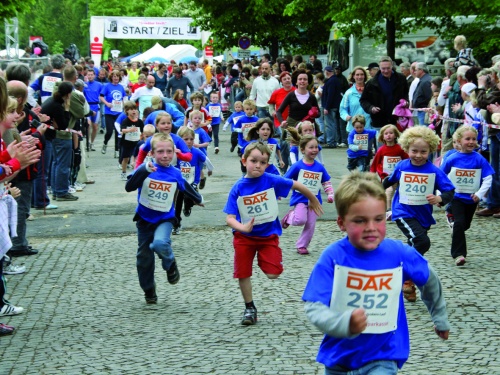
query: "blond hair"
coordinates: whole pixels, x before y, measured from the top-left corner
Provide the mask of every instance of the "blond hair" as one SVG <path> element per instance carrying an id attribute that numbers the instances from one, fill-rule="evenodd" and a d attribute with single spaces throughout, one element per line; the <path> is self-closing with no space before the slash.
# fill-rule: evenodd
<path id="1" fill-rule="evenodd" d="M 384 137 L 385 130 L 392 129 L 393 132 L 395 136 L 395 142 L 397 142 L 401 134 L 395 125 L 391 124 L 387 124 L 380 129 L 379 135 L 377 141 L 380 143 L 384 143 L 385 145 Z"/>
<path id="2" fill-rule="evenodd" d="M 151 124 L 146 124 L 143 129 L 143 133 L 145 136 L 149 136 L 155 134 L 156 130 L 156 128 Z"/>
<path id="3" fill-rule="evenodd" d="M 189 135 L 193 137 L 195 136 L 194 130 L 186 126 L 182 126 L 177 132 L 177 135 L 182 138 L 186 135 Z"/>
<path id="4" fill-rule="evenodd" d="M 173 148 L 175 149 L 175 145 L 173 140 L 170 136 L 170 135 L 162 133 L 158 133 L 154 135 L 153 136 L 151 140 L 151 147 L 152 151 L 155 151 L 156 147 L 156 145 L 160 142 L 169 142 L 171 143 Z"/>
<path id="5" fill-rule="evenodd" d="M 243 101 L 243 106 L 249 106 L 253 108 L 254 110 L 258 107 L 256 107 L 256 102 L 254 100 L 250 99 L 247 99 Z"/>
<path id="6" fill-rule="evenodd" d="M 414 126 L 414 127 L 406 129 L 401 135 L 398 141 L 404 151 L 408 153 L 410 147 L 417 139 L 421 139 L 429 145 L 429 152 L 431 153 L 436 151 L 440 141 L 440 138 L 432 130 L 425 126 Z"/>
<path id="7" fill-rule="evenodd" d="M 160 111 L 156 117 L 155 122 L 155 126 L 157 126 L 161 120 L 161 118 L 163 118 L 165 117 L 169 119 L 170 123 L 172 123 L 172 117 L 169 113 L 162 111 Z"/>
<path id="8" fill-rule="evenodd" d="M 271 151 L 267 145 L 262 142 L 258 141 L 259 142 L 254 142 L 249 144 L 246 146 L 244 154 L 242 158 L 243 159 L 247 159 L 251 152 L 255 149 L 256 149 L 261 152 L 262 156 L 267 154 L 268 158 L 268 162 L 271 155 Z"/>
<path id="9" fill-rule="evenodd" d="M 365 116 L 361 115 L 356 115 L 352 117 L 351 122 L 353 126 L 357 122 L 361 123 L 362 125 L 366 125 L 366 120 Z"/>
<path id="10" fill-rule="evenodd" d="M 468 131 L 473 132 L 476 136 L 478 135 L 478 131 L 473 126 L 467 125 L 462 125 L 455 131 L 452 137 L 453 137 L 453 140 L 460 141 L 463 137 L 464 133 Z"/>
<path id="11" fill-rule="evenodd" d="M 335 199 L 335 205 L 339 217 L 344 218 L 348 213 L 350 207 L 363 199 L 369 197 L 382 201 L 385 205 L 387 200 L 385 191 L 380 181 L 380 178 L 374 173 L 363 173 L 358 171 L 354 171 L 350 174 L 343 177 L 336 192 Z"/>
<path id="12" fill-rule="evenodd" d="M 315 136 L 308 134 L 303 136 L 302 136 L 299 142 L 299 149 L 302 151 L 304 151 L 306 146 L 311 140 L 315 140 L 317 143 L 317 139 Z"/>
<path id="13" fill-rule="evenodd" d="M 460 50 L 465 48 L 467 47 L 467 43 L 466 38 L 464 35 L 459 35 L 455 37 L 454 42 L 454 47 L 456 50 Z"/>

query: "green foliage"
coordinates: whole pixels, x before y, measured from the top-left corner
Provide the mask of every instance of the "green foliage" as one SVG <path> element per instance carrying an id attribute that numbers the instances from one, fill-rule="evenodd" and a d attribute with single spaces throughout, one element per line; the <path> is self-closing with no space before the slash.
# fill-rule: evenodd
<path id="1" fill-rule="evenodd" d="M 2 0 L 0 7 L 0 20 L 3 20 L 5 18 L 9 19 L 10 18 L 15 17 L 21 12 L 25 9 L 28 8 L 35 3 L 35 0 L 22 0 L 24 1 L 16 0 Z"/>
<path id="2" fill-rule="evenodd" d="M 50 47 L 50 54 L 63 54 L 64 50 L 64 46 L 62 42 L 60 40 L 56 40 Z"/>

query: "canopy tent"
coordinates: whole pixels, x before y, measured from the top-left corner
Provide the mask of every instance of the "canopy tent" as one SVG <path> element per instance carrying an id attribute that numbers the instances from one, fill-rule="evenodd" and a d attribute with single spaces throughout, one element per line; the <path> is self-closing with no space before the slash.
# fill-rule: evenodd
<path id="1" fill-rule="evenodd" d="M 131 59 L 141 54 L 142 53 L 138 52 L 134 54 L 126 57 L 120 58 L 120 60 L 126 62 L 130 62 Z"/>
<path id="2" fill-rule="evenodd" d="M 134 61 L 143 62 L 150 59 L 154 57 L 167 57 L 165 54 L 165 48 L 163 47 L 158 43 L 157 42 L 154 46 L 145 52 L 136 56 L 131 58 L 131 61 Z"/>
<path id="3" fill-rule="evenodd" d="M 191 61 L 195 61 L 198 62 L 199 58 L 192 56 L 187 56 L 182 58 L 177 61 L 179 63 L 185 63 L 189 64 Z"/>
<path id="4" fill-rule="evenodd" d="M 150 63 L 152 62 L 157 63 L 168 63 L 169 61 L 169 60 L 163 57 L 162 57 L 157 56 L 150 58 L 144 61 Z"/>
<path id="5" fill-rule="evenodd" d="M 20 56 L 16 56 L 16 52 L 15 48 L 11 48 L 10 51 L 10 56 L 14 58 L 19 58 L 24 56 L 26 52 L 22 49 L 18 49 L 19 55 Z M 7 50 L 5 49 L 0 51 L 0 57 L 7 57 Z M 38 56 L 34 55 L 32 56 L 36 57 Z"/>
<path id="6" fill-rule="evenodd" d="M 179 44 L 175 45 L 170 45 L 165 48 L 165 55 L 169 60 L 173 60 L 178 63 L 182 58 L 195 56 L 197 50 L 194 46 L 187 44 Z M 198 62 L 198 57 L 194 59 Z"/>

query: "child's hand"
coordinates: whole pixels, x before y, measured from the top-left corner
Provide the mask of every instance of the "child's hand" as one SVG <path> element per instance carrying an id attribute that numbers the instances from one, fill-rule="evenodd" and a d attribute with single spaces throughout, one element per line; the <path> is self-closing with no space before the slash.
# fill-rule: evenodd
<path id="1" fill-rule="evenodd" d="M 283 160 L 280 160 L 279 163 L 281 169 L 282 167 L 282 170 L 285 166 L 285 164 Z"/>
<path id="2" fill-rule="evenodd" d="M 334 194 L 329 194 L 327 200 L 328 203 L 334 203 Z"/>
<path id="3" fill-rule="evenodd" d="M 352 311 L 350 320 L 349 327 L 351 334 L 357 334 L 361 333 L 366 329 L 367 325 L 367 317 L 365 313 L 365 309 L 359 308 Z"/>
<path id="4" fill-rule="evenodd" d="M 473 194 L 471 194 L 471 197 L 475 203 L 478 203 L 480 199 L 477 195 Z"/>
<path id="5" fill-rule="evenodd" d="M 10 176 L 12 173 L 12 168 L 8 165 L 4 164 L 0 164 L 0 166 L 3 170 L 5 174 L 5 176 Z"/>
<path id="6" fill-rule="evenodd" d="M 157 169 L 158 168 L 154 166 L 153 162 L 150 161 L 148 164 L 147 170 L 153 172 L 155 172 Z"/>
<path id="7" fill-rule="evenodd" d="M 313 200 L 309 200 L 308 207 L 314 211 L 318 217 L 322 216 L 324 212 L 320 203 L 319 204 L 319 200 L 315 197 L 315 199 Z"/>
<path id="8" fill-rule="evenodd" d="M 255 218 L 251 218 L 251 220 L 245 224 L 242 225 L 241 232 L 248 233 L 250 233 L 253 229 Z"/>
<path id="9" fill-rule="evenodd" d="M 21 192 L 19 188 L 11 186 L 10 182 L 6 187 L 9 191 L 11 196 L 14 198 L 18 198 L 21 194 Z"/>
<path id="10" fill-rule="evenodd" d="M 447 340 L 449 336 L 449 332 L 448 330 L 446 331 L 440 331 L 436 329 L 438 328 L 434 327 L 434 329 L 436 333 L 441 339 L 446 340 Z"/>
<path id="11" fill-rule="evenodd" d="M 441 196 L 437 196 L 432 194 L 430 194 L 426 196 L 426 198 L 429 204 L 433 205 L 437 205 L 442 202 L 442 200 Z"/>

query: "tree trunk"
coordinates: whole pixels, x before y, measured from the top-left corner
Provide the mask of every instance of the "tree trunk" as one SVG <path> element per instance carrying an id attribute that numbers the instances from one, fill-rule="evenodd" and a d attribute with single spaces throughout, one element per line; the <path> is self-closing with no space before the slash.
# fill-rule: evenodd
<path id="1" fill-rule="evenodd" d="M 270 48 L 270 52 L 271 58 L 273 62 L 278 58 L 279 52 L 279 43 L 278 38 L 272 36 Z"/>
<path id="2" fill-rule="evenodd" d="M 386 43 L 387 49 L 387 55 L 392 58 L 391 59 L 395 60 L 395 53 L 396 31 L 396 25 L 395 21 L 393 17 L 390 17 L 386 18 L 386 27 L 387 45 Z"/>

